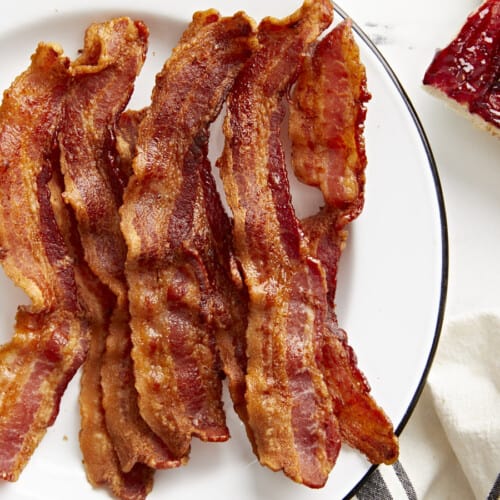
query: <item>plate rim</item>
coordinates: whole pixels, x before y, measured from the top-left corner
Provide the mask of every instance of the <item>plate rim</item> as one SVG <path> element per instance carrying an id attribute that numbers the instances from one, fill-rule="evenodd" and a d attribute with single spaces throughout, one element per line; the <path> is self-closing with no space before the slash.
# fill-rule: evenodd
<path id="1" fill-rule="evenodd" d="M 406 426 L 414 411 L 424 388 L 435 357 L 443 325 L 445 313 L 448 287 L 449 263 L 449 249 L 448 228 L 445 201 L 437 165 L 429 140 L 414 106 L 407 93 L 392 67 L 376 45 L 355 20 L 351 18 L 344 9 L 335 2 L 334 6 L 335 12 L 345 19 L 350 19 L 352 23 L 352 29 L 377 59 L 382 66 L 401 98 L 414 124 L 427 159 L 427 165 L 430 169 L 439 213 L 440 241 L 441 245 L 441 278 L 438 307 L 433 338 L 424 368 L 422 372 L 416 389 L 401 420 L 395 430 L 395 434 L 399 437 Z M 352 498 L 365 484 L 373 472 L 378 468 L 380 464 L 375 464 L 370 466 L 362 477 L 344 497 L 344 500 Z"/>

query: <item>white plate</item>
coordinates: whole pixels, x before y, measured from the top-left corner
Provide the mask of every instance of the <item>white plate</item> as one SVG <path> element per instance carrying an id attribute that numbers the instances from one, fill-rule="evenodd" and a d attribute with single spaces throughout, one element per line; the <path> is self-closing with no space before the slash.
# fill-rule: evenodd
<path id="1" fill-rule="evenodd" d="M 385 409 L 400 433 L 408 419 L 420 393 L 435 350 L 443 316 L 447 279 L 447 239 L 445 214 L 437 171 L 423 131 L 412 107 L 394 75 L 372 43 L 356 28 L 362 59 L 367 68 L 368 84 L 373 97 L 369 104 L 366 131 L 368 164 L 365 210 L 352 225 L 347 249 L 341 260 L 338 288 L 338 321 L 347 331 L 358 356 L 359 364 L 371 383 L 374 396 Z M 194 11 L 214 7 L 228 15 L 241 8 L 258 20 L 265 15 L 285 16 L 299 6 L 300 0 L 277 2 L 234 1 L 230 9 L 224 0 L 184 0 L 177 2 L 91 0 L 84 3 L 76 0 L 16 0 L 3 5 L 0 23 L 0 89 L 7 88 L 15 76 L 25 69 L 38 41 L 58 41 L 72 57 L 81 46 L 83 31 L 90 22 L 125 14 L 145 20 L 151 31 L 149 55 L 130 105 L 134 109 L 147 104 L 154 78 Z M 326 486 L 316 491 L 294 484 L 280 473 L 273 473 L 259 465 L 252 454 L 240 423 L 227 402 L 228 420 L 233 439 L 223 445 L 194 442 L 190 462 L 185 468 L 157 473 L 155 486 L 149 498 L 195 499 L 286 500 L 333 500 L 350 495 L 370 470 L 370 464 L 357 452 L 344 448 Z M 38 448 L 17 483 L 0 483 L 0 496 L 4 499 L 68 499 L 109 498 L 104 490 L 93 490 L 86 480 L 78 444 L 79 419 L 77 402 L 79 379 L 75 377 L 63 398 L 59 417 Z M 16 307 L 27 299 L 0 273 L 0 343 L 9 340 Z M 300 215 L 314 211 L 317 200 L 308 190 L 294 187 L 295 204 Z M 220 147 L 220 138 L 214 137 L 215 148 Z"/>

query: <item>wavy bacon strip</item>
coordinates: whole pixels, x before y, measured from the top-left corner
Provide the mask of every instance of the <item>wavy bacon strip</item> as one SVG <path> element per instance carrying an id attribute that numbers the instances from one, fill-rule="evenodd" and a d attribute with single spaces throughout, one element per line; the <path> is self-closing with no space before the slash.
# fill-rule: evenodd
<path id="1" fill-rule="evenodd" d="M 303 221 L 304 232 L 310 243 L 312 251 L 321 261 L 327 272 L 327 280 L 329 288 L 328 298 L 329 304 L 327 329 L 319 355 L 328 389 L 333 402 L 333 410 L 338 419 L 342 440 L 364 453 L 372 463 L 392 463 L 398 458 L 398 443 L 390 420 L 370 394 L 370 387 L 365 377 L 358 367 L 355 353 L 349 345 L 346 332 L 339 327 L 336 315 L 334 298 L 335 292 L 337 266 L 346 235 L 336 229 L 338 212 L 327 207 L 318 214 Z"/>
<path id="2" fill-rule="evenodd" d="M 245 397 L 246 387 L 245 379 L 246 367 L 246 342 L 245 335 L 247 323 L 248 307 L 247 291 L 242 280 L 240 269 L 234 255 L 232 232 L 232 223 L 223 206 L 212 174 L 210 164 L 206 159 L 200 170 L 204 205 L 207 217 L 207 224 L 212 234 L 211 250 L 215 257 L 212 274 L 218 283 L 215 288 L 220 294 L 219 299 L 223 305 L 222 309 L 229 311 L 229 323 L 222 324 L 215 332 L 217 348 L 222 363 L 222 367 L 228 378 L 230 393 L 234 408 L 244 423 L 248 422 Z M 132 169 L 132 160 L 135 153 L 139 123 L 143 120 L 146 109 L 138 111 L 128 110 L 121 115 L 117 131 L 117 147 L 123 172 L 127 172 Z M 251 440 L 251 431 L 247 428 Z"/>
<path id="3" fill-rule="evenodd" d="M 340 443 L 338 428 L 323 375 L 315 359 L 316 346 L 323 333 L 327 309 L 325 273 L 319 262 L 310 256 L 292 207 L 279 129 L 284 115 L 282 99 L 295 79 L 305 52 L 332 20 L 332 4 L 326 1 L 306 1 L 301 9 L 284 20 L 266 19 L 261 22 L 258 32 L 259 47 L 240 73 L 228 98 L 228 112 L 224 126 L 226 144 L 219 165 L 228 203 L 234 215 L 234 238 L 236 254 L 241 263 L 249 295 L 249 322 L 246 337 L 248 362 L 246 375 L 248 422 L 260 462 L 274 470 L 283 470 L 291 478 L 312 487 L 321 487 L 325 482 L 338 454 Z"/>
<path id="4" fill-rule="evenodd" d="M 128 247 L 126 270 L 129 288 L 134 364 L 141 414 L 150 427 L 164 440 L 175 456 L 184 456 L 189 450 L 192 434 L 207 441 L 222 441 L 229 437 L 221 400 L 221 384 L 218 359 L 215 347 L 215 330 L 232 319 L 224 309 L 216 279 L 212 276 L 213 256 L 211 251 L 212 235 L 208 224 L 203 180 L 200 171 L 207 168 L 208 128 L 217 115 L 238 71 L 251 52 L 252 23 L 242 13 L 230 18 L 220 18 L 216 11 L 210 10 L 196 15 L 157 78 L 151 105 L 140 125 L 137 143 L 138 153 L 133 164 L 134 174 L 125 193 L 122 209 L 122 228 Z"/>
<path id="5" fill-rule="evenodd" d="M 89 351 L 82 372 L 80 396 L 81 428 L 79 437 L 80 445 L 83 455 L 83 461 L 89 482 L 94 486 L 106 486 L 118 498 L 130 500 L 143 500 L 153 487 L 153 469 L 141 463 L 137 464 L 126 473 L 122 472 L 114 444 L 107 429 L 106 418 L 102 402 L 101 368 L 108 335 L 109 317 L 108 311 L 107 321 L 102 327 L 94 329 Z"/>
<path id="6" fill-rule="evenodd" d="M 121 201 L 123 190 L 128 180 L 119 170 L 114 152 L 114 128 L 132 93 L 135 79 L 141 68 L 146 55 L 148 32 L 147 27 L 142 23 L 123 17 L 108 22 L 91 25 L 86 31 L 83 53 L 71 64 L 72 82 L 65 100 L 63 125 L 59 135 L 61 154 L 61 167 L 65 178 L 66 190 L 64 197 L 75 211 L 86 259 L 94 273 L 120 298 L 127 294 L 124 276 L 124 264 L 126 256 L 126 246 L 120 231 L 120 219 L 118 211 Z"/>
<path id="7" fill-rule="evenodd" d="M 86 356 L 93 319 L 106 301 L 105 293 L 88 269 L 81 255 L 77 234 L 71 217 L 62 200 L 55 135 L 61 116 L 63 103 L 70 78 L 68 60 L 57 46 L 41 43 L 32 57 L 31 66 L 17 78 L 6 92 L 0 110 L 0 259 L 7 275 L 30 296 L 32 306 L 18 308 L 14 337 L 0 349 L 0 478 L 15 481 L 46 431 L 56 418 L 61 397 L 67 385 Z"/>
<path id="8" fill-rule="evenodd" d="M 209 275 L 213 277 L 214 285 L 214 304 L 219 312 L 215 332 L 216 343 L 223 370 L 228 378 L 228 386 L 234 408 L 242 421 L 246 425 L 249 438 L 253 442 L 251 430 L 248 426 L 248 418 L 245 394 L 246 390 L 245 373 L 247 363 L 246 352 L 246 339 L 245 335 L 248 323 L 248 292 L 243 282 L 239 265 L 235 258 L 232 235 L 232 223 L 223 206 L 211 170 L 211 165 L 206 159 L 200 171 L 206 222 L 210 232 L 210 252 L 214 255 L 205 257 L 209 267 Z"/>
<path id="9" fill-rule="evenodd" d="M 328 335 L 324 335 L 324 343 L 320 355 L 325 377 L 339 423 L 342 439 L 365 454 L 374 463 L 393 463 L 398 457 L 398 444 L 390 420 L 370 395 L 370 387 L 357 365 L 355 353 L 347 342 L 347 335 L 338 325 L 335 313 L 335 299 L 337 264 L 347 236 L 345 225 L 359 214 L 363 206 L 366 159 L 363 134 L 366 111 L 365 104 L 370 97 L 367 91 L 365 70 L 360 60 L 358 47 L 352 35 L 351 22 L 347 20 L 341 23 L 319 43 L 312 58 L 307 58 L 296 85 L 291 104 L 289 129 L 292 142 L 292 159 L 295 172 L 307 184 L 320 186 L 327 204 L 319 213 L 303 222 L 304 231 L 310 242 L 312 251 L 321 261 L 327 273 L 329 310 Z"/>
<path id="10" fill-rule="evenodd" d="M 352 37 L 350 20 L 341 23 L 316 46 L 314 57 L 307 57 L 304 63 L 304 68 L 299 76 L 291 105 L 292 117 L 289 122 L 289 132 L 293 142 L 293 168 L 299 179 L 312 186 L 319 186 L 328 205 L 346 212 L 342 215 L 338 214 L 338 222 L 343 226 L 358 215 L 363 208 L 366 158 L 362 133 L 358 133 L 364 121 L 365 113 L 364 105 L 370 96 L 366 89 L 365 69 L 359 60 L 359 50 Z"/>
<path id="11" fill-rule="evenodd" d="M 91 353 L 83 374 L 81 398 L 82 428 L 80 440 L 89 480 L 93 485 L 106 484 L 120 498 L 143 498 L 152 487 L 152 473 L 143 466 L 135 466 L 138 461 L 156 469 L 178 466 L 181 462 L 173 458 L 164 444 L 147 426 L 139 415 L 130 350 L 131 346 L 126 282 L 124 272 L 126 248 L 121 231 L 118 211 L 128 176 L 119 167 L 115 151 L 114 128 L 132 93 L 135 79 L 142 66 L 146 54 L 148 33 L 146 26 L 127 18 L 118 18 L 104 23 L 90 25 L 86 32 L 84 51 L 71 67 L 73 78 L 65 100 L 62 127 L 58 137 L 61 151 L 61 165 L 66 185 L 65 198 L 75 211 L 86 259 L 94 272 L 116 295 L 116 305 L 108 324 L 109 332 L 107 339 L 101 332 L 93 337 Z"/>
<path id="12" fill-rule="evenodd" d="M 206 159 L 200 169 L 201 183 L 203 187 L 203 200 L 207 218 L 206 222 L 212 234 L 211 250 L 214 254 L 212 275 L 215 277 L 217 284 L 215 288 L 220 294 L 218 299 L 223 305 L 221 309 L 231 312 L 225 322 L 215 331 L 217 348 L 222 363 L 222 367 L 228 378 L 231 397 L 234 408 L 244 423 L 248 422 L 245 397 L 246 347 L 245 333 L 247 324 L 248 304 L 247 290 L 243 283 L 240 270 L 234 255 L 232 232 L 232 223 L 223 206 L 211 170 L 211 165 Z M 132 169 L 132 161 L 136 147 L 138 128 L 145 114 L 145 109 L 139 111 L 128 110 L 121 115 L 117 131 L 117 144 L 122 170 L 126 172 Z"/>

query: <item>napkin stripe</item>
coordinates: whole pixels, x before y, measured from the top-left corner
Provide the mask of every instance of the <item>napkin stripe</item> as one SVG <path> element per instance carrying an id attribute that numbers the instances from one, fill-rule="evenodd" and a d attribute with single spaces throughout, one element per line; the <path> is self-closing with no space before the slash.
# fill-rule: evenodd
<path id="1" fill-rule="evenodd" d="M 395 498 L 401 499 L 404 495 L 408 500 L 417 500 L 418 498 L 414 487 L 408 475 L 401 462 L 397 461 L 392 467 L 381 466 L 373 471 L 361 488 L 357 491 L 356 496 L 357 500 L 392 500 Z M 489 500 L 498 500 L 497 496 L 487 499 Z"/>
<path id="2" fill-rule="evenodd" d="M 417 500 L 417 495 L 412 483 L 411 483 L 410 479 L 402 465 L 399 461 L 394 463 L 393 468 L 404 489 L 409 500 Z"/>
<path id="3" fill-rule="evenodd" d="M 407 494 L 400 479 L 396 473 L 394 467 L 385 465 L 382 465 L 378 468 L 381 474 L 389 491 L 394 499 L 407 499 Z"/>
<path id="4" fill-rule="evenodd" d="M 493 486 L 488 496 L 487 500 L 498 500 L 500 497 L 500 473 L 499 473 Z"/>
<path id="5" fill-rule="evenodd" d="M 356 493 L 356 498 L 359 500 L 394 500 L 378 468 L 372 472 L 363 485 Z"/>

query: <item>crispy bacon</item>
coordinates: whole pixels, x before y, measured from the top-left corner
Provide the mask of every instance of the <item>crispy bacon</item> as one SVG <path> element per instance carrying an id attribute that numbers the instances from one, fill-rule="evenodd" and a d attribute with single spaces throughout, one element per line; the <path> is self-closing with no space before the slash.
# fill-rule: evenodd
<path id="1" fill-rule="evenodd" d="M 208 126 L 216 117 L 236 74 L 251 52 L 252 24 L 244 14 L 237 14 L 231 18 L 220 18 L 217 12 L 210 10 L 196 15 L 157 79 L 151 105 L 140 125 L 137 144 L 138 152 L 133 164 L 134 174 L 125 193 L 122 209 L 122 230 L 128 245 L 126 271 L 129 287 L 134 366 L 141 413 L 147 423 L 165 442 L 176 456 L 184 456 L 189 450 L 192 435 L 211 441 L 226 440 L 229 436 L 221 401 L 221 383 L 215 345 L 215 330 L 227 320 L 227 311 L 222 310 L 216 279 L 212 275 L 212 236 L 207 218 L 204 184 L 200 171 L 207 168 Z"/>
<path id="2" fill-rule="evenodd" d="M 290 135 L 293 140 L 293 167 L 296 174 L 306 184 L 320 187 L 327 204 L 340 210 L 348 206 L 348 211 L 341 217 L 339 213 L 339 224 L 345 225 L 360 213 L 364 202 L 364 169 L 366 158 L 363 145 L 356 142 L 364 140 L 362 134 L 355 133 L 363 125 L 365 110 L 364 105 L 370 97 L 366 87 L 366 79 L 363 65 L 359 64 L 359 50 L 352 38 L 350 20 L 344 21 L 319 43 L 316 49 L 314 58 L 306 57 L 304 68 L 297 81 L 291 106 L 293 117 L 289 122 Z"/>
<path id="3" fill-rule="evenodd" d="M 211 240 L 210 245 L 213 258 L 205 258 L 209 266 L 209 275 L 213 277 L 215 294 L 213 298 L 218 304 L 216 309 L 222 313 L 215 329 L 216 345 L 222 364 L 223 369 L 229 380 L 228 386 L 234 408 L 242 421 L 246 425 L 248 436 L 253 444 L 253 437 L 248 424 L 245 395 L 246 390 L 245 375 L 247 362 L 246 357 L 246 341 L 245 334 L 248 322 L 248 292 L 242 280 L 240 268 L 235 258 L 232 237 L 232 223 L 223 206 L 212 175 L 210 162 L 205 161 L 200 171 L 204 205 Z"/>
<path id="4" fill-rule="evenodd" d="M 101 369 L 108 332 L 109 313 L 102 318 L 107 320 L 93 330 L 89 352 L 83 368 L 81 383 L 80 400 L 80 407 L 82 424 L 79 438 L 84 460 L 84 464 L 88 480 L 94 486 L 106 486 L 118 498 L 130 500 L 143 500 L 151 490 L 153 485 L 153 469 L 141 463 L 137 464 L 126 473 L 122 472 L 114 444 L 107 430 L 104 409 L 102 403 Z"/>
<path id="5" fill-rule="evenodd" d="M 62 105 L 70 78 L 67 58 L 63 57 L 59 47 L 42 43 L 38 47 L 27 70 L 17 78 L 6 92 L 0 110 L 0 155 L 2 162 L 0 170 L 0 258 L 7 275 L 29 295 L 33 305 L 18 308 L 14 335 L 11 341 L 0 348 L 0 468 L 0 478 L 15 481 L 49 426 L 55 421 L 63 391 L 86 356 L 92 317 L 106 297 L 81 257 L 79 244 L 70 213 L 66 209 L 62 200 L 55 142 L 55 133 L 61 117 Z"/>
<path id="6" fill-rule="evenodd" d="M 174 459 L 165 444 L 150 429 L 140 415 L 138 406 L 133 363 L 131 355 L 132 344 L 131 340 L 130 317 L 128 310 L 128 300 L 125 296 L 124 306 L 116 310 L 111 323 L 105 351 L 103 355 L 101 371 L 101 381 L 104 391 L 104 401 L 107 425 L 123 471 L 127 473 L 137 466 L 138 462 L 143 463 L 154 469 L 162 469 L 176 467 L 185 463 L 186 459 Z M 116 147 L 119 154 L 118 158 L 121 172 L 128 180 L 132 174 L 132 160 L 135 155 L 138 126 L 145 114 L 145 110 L 136 111 L 128 110 L 120 116 L 116 133 Z"/>
<path id="7" fill-rule="evenodd" d="M 120 167 L 115 151 L 114 132 L 118 118 L 130 97 L 135 79 L 142 66 L 146 54 L 148 32 L 145 26 L 128 18 L 117 18 L 105 23 L 91 25 L 86 32 L 85 45 L 82 55 L 71 65 L 73 79 L 65 100 L 62 126 L 59 136 L 62 169 L 66 185 L 65 198 L 75 211 L 86 259 L 95 273 L 116 295 L 116 305 L 108 325 L 109 333 L 107 341 L 100 332 L 92 340 L 91 355 L 82 380 L 82 394 L 80 398 L 82 420 L 81 445 L 89 479 L 92 484 L 107 484 L 119 498 L 137 498 L 151 490 L 152 474 L 143 467 L 134 467 L 138 461 L 155 468 L 177 467 L 181 462 L 171 456 L 166 446 L 147 426 L 139 415 L 130 350 L 131 346 L 126 282 L 124 272 L 126 248 L 120 228 L 118 210 L 128 178 L 126 170 Z M 101 446 L 95 446 L 93 442 L 98 435 Z"/>
<path id="8" fill-rule="evenodd" d="M 299 177 L 308 184 L 320 186 L 327 204 L 326 208 L 303 222 L 303 227 L 313 253 L 324 264 L 328 285 L 329 322 L 321 350 L 317 353 L 333 403 L 334 412 L 338 419 L 343 440 L 362 451 L 374 463 L 393 463 L 398 456 L 398 446 L 391 422 L 370 395 L 370 387 L 357 365 L 355 353 L 348 344 L 346 332 L 339 328 L 335 312 L 335 299 L 337 264 L 347 236 L 345 225 L 360 213 L 364 200 L 364 173 L 367 161 L 364 146 L 363 131 L 366 112 L 365 104 L 370 97 L 366 89 L 365 69 L 359 58 L 359 50 L 352 35 L 350 20 L 341 23 L 319 43 L 312 58 L 308 58 L 299 76 L 291 103 L 290 126 L 293 166 Z"/>
<path id="9" fill-rule="evenodd" d="M 317 488 L 324 484 L 338 454 L 340 443 L 337 424 L 323 376 L 315 360 L 316 345 L 323 332 L 327 309 L 325 273 L 319 262 L 310 256 L 291 204 L 283 151 L 280 139 L 280 127 L 284 112 L 281 99 L 289 90 L 299 69 L 304 53 L 332 19 L 332 3 L 325 1 L 306 1 L 301 9 L 285 20 L 266 19 L 261 22 L 258 32 L 259 46 L 238 76 L 228 99 L 228 112 L 224 126 L 226 144 L 219 165 L 228 203 L 234 215 L 234 238 L 236 254 L 241 263 L 249 295 L 249 313 L 246 337 L 248 362 L 246 378 L 246 396 L 249 425 L 260 462 L 274 470 L 282 470 L 294 480 Z"/>
<path id="10" fill-rule="evenodd" d="M 228 323 L 220 325 L 215 331 L 217 348 L 224 370 L 229 380 L 229 389 L 234 407 L 243 422 L 247 422 L 245 394 L 246 350 L 245 334 L 247 321 L 248 298 L 246 289 L 243 283 L 240 270 L 234 256 L 232 233 L 232 223 L 223 206 L 212 174 L 210 163 L 206 161 L 200 170 L 203 193 L 204 207 L 206 211 L 208 227 L 212 233 L 211 249 L 214 254 L 212 274 L 217 282 L 215 288 L 220 294 L 221 310 L 229 311 Z M 138 127 L 147 110 L 143 109 L 139 111 L 128 110 L 121 115 L 117 131 L 117 147 L 123 171 L 132 169 L 132 160 L 136 150 Z"/>
<path id="11" fill-rule="evenodd" d="M 390 420 L 370 394 L 370 387 L 365 377 L 358 367 L 355 353 L 348 343 L 346 332 L 339 327 L 335 311 L 335 297 L 337 265 L 346 236 L 346 231 L 337 230 L 339 210 L 326 207 L 317 214 L 303 221 L 304 232 L 310 243 L 313 254 L 322 262 L 327 274 L 329 307 L 327 327 L 321 347 L 317 353 L 333 403 L 333 410 L 338 419 L 342 440 L 364 453 L 372 463 L 393 463 L 398 457 L 398 443 Z"/>
<path id="12" fill-rule="evenodd" d="M 222 325 L 215 330 L 217 349 L 225 372 L 229 381 L 229 389 L 234 408 L 244 423 L 248 422 L 245 397 L 246 347 L 245 333 L 247 324 L 248 304 L 247 290 L 242 281 L 241 273 L 234 255 L 232 235 L 232 223 L 223 206 L 212 175 L 210 162 L 205 162 L 200 172 L 203 189 L 203 197 L 207 218 L 207 223 L 212 233 L 211 248 L 215 256 L 212 273 L 218 284 L 214 287 L 220 294 L 221 308 L 230 312 L 227 318 L 230 322 Z M 117 144 L 122 170 L 132 169 L 132 161 L 136 148 L 138 127 L 147 110 L 143 109 L 139 111 L 128 110 L 121 115 L 117 131 Z M 250 429 L 247 429 L 251 440 Z M 119 343 L 124 346 L 127 342 Z"/>
<path id="13" fill-rule="evenodd" d="M 113 128 L 131 95 L 135 78 L 140 70 L 146 54 L 148 32 L 145 24 L 126 18 L 118 18 L 108 22 L 91 25 L 86 31 L 84 51 L 71 67 L 73 79 L 65 101 L 63 127 L 59 135 L 61 151 L 61 164 L 66 186 L 65 199 L 75 211 L 86 259 L 94 272 L 119 298 L 127 293 L 123 274 L 126 251 L 126 246 L 120 231 L 120 220 L 118 212 L 124 187 L 128 180 L 121 172 L 113 155 L 115 150 Z"/>

